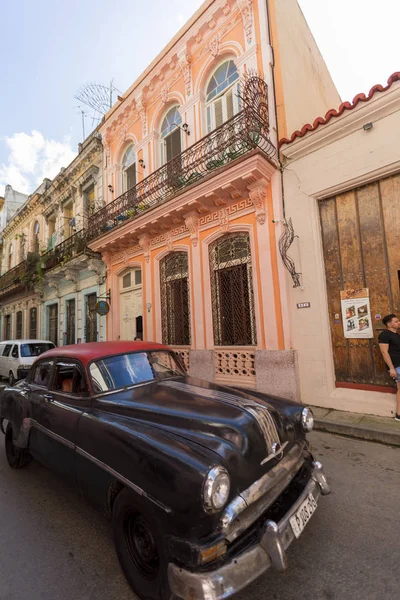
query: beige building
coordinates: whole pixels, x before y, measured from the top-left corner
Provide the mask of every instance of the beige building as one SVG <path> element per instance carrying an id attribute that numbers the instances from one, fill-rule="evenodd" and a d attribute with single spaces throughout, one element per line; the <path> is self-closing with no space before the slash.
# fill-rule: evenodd
<path id="1" fill-rule="evenodd" d="M 105 339 L 104 320 L 95 313 L 97 298 L 105 296 L 105 269 L 100 257 L 86 247 L 85 229 L 91 214 L 101 207 L 103 202 L 102 179 L 102 145 L 100 135 L 95 131 L 80 145 L 78 155 L 67 168 L 63 168 L 53 181 L 46 179 L 17 212 L 3 231 L 3 267 L 0 279 L 0 295 L 3 339 L 40 338 L 49 339 L 58 345 Z"/>
<path id="2" fill-rule="evenodd" d="M 388 375 L 380 354 L 377 337 L 383 328 L 381 319 L 386 314 L 400 312 L 400 147 L 398 139 L 400 124 L 400 72 L 389 77 L 387 87 L 375 86 L 367 96 L 360 94 L 350 103 L 345 103 L 293 134 L 289 140 L 281 140 L 281 152 L 284 165 L 284 179 L 286 218 L 292 218 L 296 238 L 289 252 L 300 275 L 300 286 L 290 290 L 290 316 L 293 347 L 298 351 L 301 397 L 303 401 L 330 408 L 388 416 L 394 413 L 395 406 L 394 385 Z M 366 301 L 341 303 L 341 293 L 359 289 Z"/>

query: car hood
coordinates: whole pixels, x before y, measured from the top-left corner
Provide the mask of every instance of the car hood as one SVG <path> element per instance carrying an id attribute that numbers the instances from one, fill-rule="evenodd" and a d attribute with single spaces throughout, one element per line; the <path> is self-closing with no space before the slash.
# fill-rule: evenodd
<path id="1" fill-rule="evenodd" d="M 279 460 L 295 440 L 296 436 L 293 419 L 277 408 L 276 398 L 269 402 L 267 396 L 252 396 L 250 392 L 217 385 L 206 381 L 187 377 L 171 379 L 152 383 L 99 398 L 95 402 L 95 408 L 137 420 L 166 430 L 190 443 L 187 451 L 196 452 L 196 446 L 201 446 L 218 455 L 220 462 L 226 466 L 230 472 L 235 471 L 244 484 L 259 477 Z"/>

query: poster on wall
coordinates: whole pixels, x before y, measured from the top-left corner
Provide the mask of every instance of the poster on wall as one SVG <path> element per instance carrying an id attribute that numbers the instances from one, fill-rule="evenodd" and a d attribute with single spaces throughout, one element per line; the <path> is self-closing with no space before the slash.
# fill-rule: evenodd
<path id="1" fill-rule="evenodd" d="M 360 289 L 350 289 L 339 292 L 341 296 L 342 318 L 345 338 L 373 338 L 373 330 L 370 310 L 369 291 L 368 287 Z"/>

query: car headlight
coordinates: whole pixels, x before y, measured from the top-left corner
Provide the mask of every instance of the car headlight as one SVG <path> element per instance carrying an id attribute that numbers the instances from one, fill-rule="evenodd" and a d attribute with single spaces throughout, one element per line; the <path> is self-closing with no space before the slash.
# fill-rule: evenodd
<path id="1" fill-rule="evenodd" d="M 302 410 L 301 417 L 301 421 L 302 427 L 305 432 L 310 432 L 313 430 L 314 424 L 314 417 L 312 412 L 310 408 L 307 407 Z"/>
<path id="2" fill-rule="evenodd" d="M 203 487 L 203 504 L 205 512 L 216 512 L 223 508 L 228 500 L 230 489 L 230 479 L 226 470 L 220 466 L 214 466 L 208 473 L 205 479 Z"/>
<path id="3" fill-rule="evenodd" d="M 20 369 L 29 370 L 31 367 L 31 365 L 22 365 L 21 364 Z"/>

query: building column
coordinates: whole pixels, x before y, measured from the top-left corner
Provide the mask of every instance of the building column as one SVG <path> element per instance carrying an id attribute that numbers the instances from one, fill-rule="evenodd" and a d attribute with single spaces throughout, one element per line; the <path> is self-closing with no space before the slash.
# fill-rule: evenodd
<path id="1" fill-rule="evenodd" d="M 150 235 L 145 234 L 139 237 L 139 244 L 143 251 L 145 260 L 144 267 L 144 284 L 142 288 L 143 290 L 144 338 L 148 341 L 154 341 L 153 324 L 153 312 L 155 308 L 152 304 L 152 276 L 151 253 Z"/>

